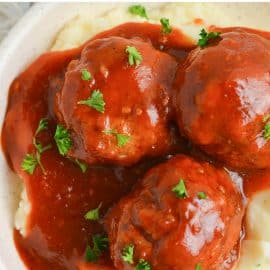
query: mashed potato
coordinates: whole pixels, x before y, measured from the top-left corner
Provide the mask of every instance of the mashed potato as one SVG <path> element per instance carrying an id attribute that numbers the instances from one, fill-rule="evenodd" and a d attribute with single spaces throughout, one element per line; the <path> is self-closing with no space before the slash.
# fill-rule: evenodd
<path id="1" fill-rule="evenodd" d="M 226 26 L 243 26 L 257 28 L 265 30 L 270 30 L 270 20 L 268 19 L 270 12 L 270 4 L 226 3 L 228 4 L 206 3 L 160 3 L 158 4 L 145 4 L 151 23 L 159 23 L 160 17 L 165 17 L 169 18 L 172 25 L 181 29 L 192 38 L 196 39 L 201 28 L 211 25 Z M 122 4 L 116 3 L 114 9 L 105 4 L 91 4 L 86 8 L 84 12 L 69 22 L 60 32 L 57 36 L 51 48 L 52 51 L 61 50 L 77 47 L 97 33 L 110 28 L 121 23 L 131 21 L 144 21 L 145 19 L 129 14 L 127 11 L 128 4 Z M 242 270 L 260 269 L 265 270 L 270 269 L 270 220 L 269 216 L 270 208 L 270 191 L 265 191 L 256 195 L 249 204 L 246 217 L 247 231 L 247 237 L 242 243 L 240 263 L 237 269 Z M 23 235 L 27 235 L 27 217 L 31 208 L 25 189 L 22 191 L 21 201 L 15 217 L 15 227 L 20 230 Z M 103 15 L 98 17 L 93 16 L 93 11 L 90 17 L 88 11 L 98 5 L 98 8 L 104 9 Z M 194 20 L 199 18 L 202 19 L 202 24 L 196 24 Z"/>

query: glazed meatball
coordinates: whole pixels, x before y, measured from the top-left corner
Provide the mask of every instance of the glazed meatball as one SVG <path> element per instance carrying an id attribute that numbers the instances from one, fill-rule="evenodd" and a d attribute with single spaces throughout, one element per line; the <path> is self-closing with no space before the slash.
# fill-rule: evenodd
<path id="1" fill-rule="evenodd" d="M 91 42 L 83 49 L 80 59 L 69 64 L 66 74 L 63 89 L 57 94 L 55 110 L 59 122 L 71 131 L 72 135 L 73 145 L 68 155 L 83 160 L 89 163 L 101 163 L 105 162 L 114 164 L 129 165 L 135 163 L 145 156 L 155 156 L 165 153 L 173 141 L 172 135 L 168 127 L 168 120 L 170 116 L 170 104 L 171 89 L 176 70 L 177 63 L 172 57 L 155 49 L 149 44 L 138 39 L 126 39 L 119 37 L 109 37 L 111 38 L 99 39 Z"/>
<path id="2" fill-rule="evenodd" d="M 270 127 L 268 120 L 270 109 L 270 42 L 261 36 L 239 29 L 232 32 L 225 33 L 206 48 L 197 48 L 191 52 L 183 67 L 178 72 L 175 84 L 175 89 L 173 101 L 179 127 L 184 134 L 195 144 L 200 146 L 204 151 L 233 168 L 241 169 L 250 168 L 263 168 L 270 167 Z"/>
<path id="3" fill-rule="evenodd" d="M 237 250 L 240 236 L 243 211 L 242 197 L 238 189 L 223 169 L 218 169 L 207 163 L 201 163 L 183 155 L 179 155 L 166 162 L 150 170 L 130 195 L 122 199 L 112 210 L 108 215 L 105 222 L 108 230 L 111 254 L 116 269 L 133 269 L 136 264 L 144 259 L 155 270 L 195 270 L 199 264 L 201 269 L 216 270 L 226 269 L 233 266 L 238 256 Z M 127 247 L 133 248 L 133 262 L 126 259 Z"/>

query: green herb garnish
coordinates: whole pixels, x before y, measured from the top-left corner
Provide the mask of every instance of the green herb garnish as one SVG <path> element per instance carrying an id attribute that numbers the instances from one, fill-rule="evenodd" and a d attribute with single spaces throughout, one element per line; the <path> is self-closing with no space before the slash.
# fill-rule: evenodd
<path id="1" fill-rule="evenodd" d="M 102 205 L 102 203 L 100 203 L 98 207 L 87 212 L 84 217 L 86 220 L 90 220 L 95 221 L 99 220 L 100 215 L 99 214 L 100 209 Z"/>
<path id="2" fill-rule="evenodd" d="M 72 145 L 72 142 L 70 134 L 68 130 L 63 126 L 59 124 L 58 123 L 55 133 L 54 138 L 58 148 L 59 153 L 64 156 L 65 156 L 70 149 Z"/>
<path id="3" fill-rule="evenodd" d="M 84 69 L 81 71 L 81 79 L 85 81 L 88 81 L 92 79 L 92 75 L 91 74 L 88 70 Z"/>
<path id="4" fill-rule="evenodd" d="M 104 102 L 103 95 L 100 91 L 101 90 L 95 90 L 91 93 L 93 94 L 86 100 L 82 100 L 77 103 L 80 104 L 86 105 L 93 108 L 98 111 L 102 113 L 104 113 L 105 109 L 105 105 L 106 103 Z"/>
<path id="5" fill-rule="evenodd" d="M 130 66 L 135 65 L 136 65 L 136 66 L 140 64 L 142 60 L 142 56 L 141 55 L 135 47 L 131 46 L 127 46 L 126 51 L 128 54 L 128 62 Z"/>
<path id="6" fill-rule="evenodd" d="M 118 147 L 122 147 L 126 145 L 129 141 L 131 137 L 131 136 L 124 134 L 122 134 L 118 133 L 116 129 L 110 129 L 108 130 L 104 130 L 103 133 L 108 134 L 114 135 L 116 137 L 117 141 Z"/>
<path id="7" fill-rule="evenodd" d="M 263 123 L 265 123 L 263 132 L 263 136 L 265 140 L 266 140 L 270 139 L 270 122 L 268 122 L 270 118 L 270 114 L 268 114 L 264 116 L 263 119 Z"/>
<path id="8" fill-rule="evenodd" d="M 205 199 L 207 198 L 207 196 L 205 192 L 198 192 L 198 194 L 197 194 L 199 199 L 202 199 L 200 200 Z"/>
<path id="9" fill-rule="evenodd" d="M 197 265 L 196 263 L 195 270 L 202 270 L 201 265 L 199 262 Z"/>
<path id="10" fill-rule="evenodd" d="M 38 162 L 35 156 L 31 154 L 26 154 L 26 155 L 23 160 L 21 166 L 24 171 L 32 175 L 38 164 Z"/>
<path id="11" fill-rule="evenodd" d="M 102 252 L 108 248 L 108 237 L 105 235 L 93 235 L 92 238 L 93 243 L 93 247 L 90 247 L 90 245 L 87 245 L 85 254 L 85 258 L 86 262 L 92 262 L 97 261 L 100 256 L 101 256 Z"/>
<path id="12" fill-rule="evenodd" d="M 137 265 L 134 270 L 151 270 L 152 268 L 150 264 L 146 261 L 142 259 L 141 259 Z"/>
<path id="13" fill-rule="evenodd" d="M 88 168 L 88 164 L 85 163 L 80 161 L 77 159 L 75 159 L 75 163 L 79 166 L 82 172 L 85 173 L 86 172 Z"/>
<path id="14" fill-rule="evenodd" d="M 172 190 L 176 195 L 176 196 L 180 198 L 184 198 L 188 197 L 188 194 L 186 189 L 184 180 L 182 179 L 181 178 L 179 182 Z"/>
<path id="15" fill-rule="evenodd" d="M 39 123 L 38 127 L 35 133 L 35 136 L 39 134 L 41 132 L 48 129 L 48 119 L 46 118 L 42 118 L 39 122 Z"/>
<path id="16" fill-rule="evenodd" d="M 130 9 L 128 9 L 131 14 L 140 16 L 140 17 L 148 19 L 148 17 L 145 7 L 141 5 L 133 5 L 128 8 Z"/>
<path id="17" fill-rule="evenodd" d="M 33 174 L 37 166 L 39 165 L 43 173 L 45 174 L 45 170 L 41 162 L 41 154 L 45 151 L 51 148 L 52 146 L 51 144 L 44 146 L 40 143 L 37 142 L 36 136 L 41 132 L 47 129 L 48 129 L 48 121 L 46 118 L 42 118 L 39 122 L 38 128 L 36 130 L 32 142 L 35 147 L 35 154 L 31 154 L 27 153 L 22 162 L 21 166 L 24 171 L 30 174 Z"/>
<path id="18" fill-rule="evenodd" d="M 213 32 L 207 33 L 205 29 L 202 29 L 199 35 L 200 36 L 200 40 L 199 38 L 197 45 L 202 48 L 205 48 L 208 44 L 211 39 L 214 39 L 219 38 L 221 33 L 219 32 Z"/>
<path id="19" fill-rule="evenodd" d="M 123 261 L 128 263 L 132 265 L 134 263 L 133 259 L 134 253 L 134 245 L 130 245 L 126 246 L 123 250 L 123 254 L 122 257 Z"/>
<path id="20" fill-rule="evenodd" d="M 168 34 L 172 32 L 172 27 L 170 25 L 169 19 L 167 18 L 162 18 L 161 17 L 160 22 L 162 26 L 162 33 L 166 35 L 167 34 Z"/>

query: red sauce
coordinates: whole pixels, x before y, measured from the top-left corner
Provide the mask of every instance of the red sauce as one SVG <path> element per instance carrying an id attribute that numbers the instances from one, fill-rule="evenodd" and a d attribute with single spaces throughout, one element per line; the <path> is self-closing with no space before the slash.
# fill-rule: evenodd
<path id="1" fill-rule="evenodd" d="M 25 155 L 34 151 L 32 140 L 40 118 L 49 117 L 49 130 L 40 135 L 39 140 L 43 143 L 52 143 L 56 124 L 53 114 L 53 97 L 62 87 L 65 73 L 68 63 L 79 56 L 82 48 L 61 52 L 47 53 L 41 56 L 20 75 L 15 79 L 10 88 L 8 107 L 2 133 L 2 145 L 10 167 L 16 172 L 23 177 L 26 186 L 28 197 L 32 207 L 27 226 L 27 237 L 23 237 L 15 229 L 14 236 L 16 246 L 24 262 L 29 269 L 78 269 L 102 269 L 112 268 L 109 256 L 106 252 L 97 264 L 84 264 L 84 254 L 87 243 L 91 243 L 91 235 L 104 232 L 103 225 L 96 222 L 85 221 L 84 216 L 87 211 L 97 207 L 102 202 L 101 214 L 105 214 L 110 207 L 131 190 L 132 186 L 145 172 L 149 168 L 161 160 L 162 158 L 143 161 L 132 167 L 125 168 L 118 166 L 91 166 L 85 174 L 71 161 L 59 155 L 56 145 L 50 150 L 43 153 L 41 159 L 47 173 L 45 176 L 38 167 L 33 175 L 26 174 L 21 168 L 21 163 Z M 93 39 L 115 35 L 129 38 L 135 36 L 151 42 L 156 48 L 167 52 L 181 61 L 193 47 L 192 43 L 176 29 L 168 36 L 164 37 L 161 33 L 160 25 L 128 23 L 98 35 Z M 186 147 L 181 140 L 176 147 L 178 151 L 183 152 Z M 176 152 L 175 148 L 169 152 Z"/>
<path id="2" fill-rule="evenodd" d="M 24 238 L 18 231 L 14 230 L 15 243 L 20 255 L 28 269 L 48 270 L 73 269 L 107 270 L 114 269 L 108 252 L 103 254 L 97 263 L 84 263 L 84 255 L 86 246 L 91 243 L 92 235 L 106 232 L 103 222 L 90 222 L 84 219 L 85 212 L 95 208 L 102 202 L 101 215 L 104 216 L 113 205 L 122 197 L 127 194 L 148 169 L 166 159 L 168 155 L 179 153 L 186 153 L 209 161 L 209 158 L 193 147 L 178 135 L 178 139 L 165 156 L 143 160 L 131 167 L 113 166 L 90 166 L 86 173 L 82 172 L 74 162 L 60 155 L 53 139 L 56 123 L 54 112 L 54 96 L 62 89 L 68 64 L 73 60 L 78 59 L 80 54 L 86 44 L 81 47 L 70 51 L 47 53 L 41 56 L 14 80 L 10 88 L 7 111 L 2 133 L 2 146 L 10 167 L 23 178 L 26 188 L 28 197 L 32 207 L 27 225 L 27 234 Z M 115 36 L 127 38 L 138 37 L 143 40 L 150 43 L 157 49 L 167 53 L 182 63 L 190 51 L 195 45 L 178 30 L 174 29 L 170 35 L 162 35 L 160 26 L 146 23 L 127 23 L 96 35 L 93 39 Z M 21 163 L 25 155 L 34 151 L 33 137 L 39 121 L 42 117 L 49 117 L 49 129 L 37 137 L 44 144 L 52 143 L 54 147 L 42 154 L 41 160 L 46 171 L 44 175 L 38 166 L 33 175 L 29 175 L 21 169 Z M 256 191 L 270 187 L 270 177 L 269 172 L 263 171 L 248 174 L 241 172 L 245 179 L 245 191 L 247 196 L 251 196 Z M 258 32 L 268 38 L 269 34 Z M 197 18 L 196 23 L 201 24 L 201 20 Z M 176 132 L 173 124 L 170 128 Z"/>

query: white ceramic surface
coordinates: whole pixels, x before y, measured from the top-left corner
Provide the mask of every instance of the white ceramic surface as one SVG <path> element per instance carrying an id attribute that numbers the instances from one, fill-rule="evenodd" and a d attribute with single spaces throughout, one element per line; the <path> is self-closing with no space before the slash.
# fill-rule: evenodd
<path id="1" fill-rule="evenodd" d="M 40 54 L 48 49 L 52 43 L 57 33 L 67 21 L 74 17 L 81 12 L 88 14 L 93 17 L 98 16 L 110 9 L 117 4 L 110 3 L 95 5 L 87 3 L 85 4 L 66 3 L 58 4 L 53 3 L 49 4 L 38 4 L 33 6 L 12 30 L 0 46 L 0 128 L 2 125 L 6 109 L 8 90 L 9 86 L 14 77 L 34 59 Z M 24 269 L 23 265 L 16 251 L 13 241 L 13 219 L 15 210 L 18 204 L 16 200 L 18 191 L 18 178 L 8 169 L 3 155 L 0 150 L 0 216 L 1 220 L 0 227 L 0 270 L 20 270 Z M 259 10 L 249 7 L 250 16 L 254 10 L 258 14 L 266 13 L 261 5 Z M 242 10 L 238 5 L 235 16 Z M 255 22 L 260 23 L 260 19 Z"/>

